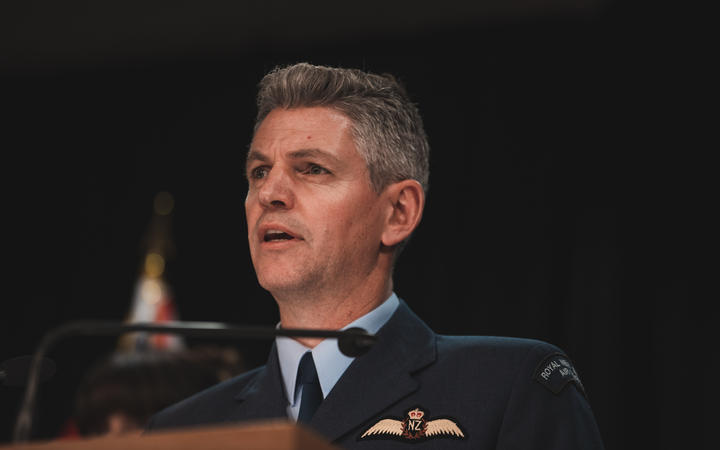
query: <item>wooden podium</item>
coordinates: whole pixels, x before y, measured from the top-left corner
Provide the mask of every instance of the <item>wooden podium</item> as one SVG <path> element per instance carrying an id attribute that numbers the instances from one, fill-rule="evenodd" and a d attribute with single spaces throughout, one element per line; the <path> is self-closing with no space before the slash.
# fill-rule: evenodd
<path id="1" fill-rule="evenodd" d="M 245 423 L 241 425 L 190 428 L 177 431 L 160 431 L 140 436 L 104 437 L 85 439 L 37 442 L 0 446 L 0 450 L 89 450 L 93 449 L 112 450 L 214 450 L 237 449 L 260 450 L 339 450 L 319 435 L 311 430 L 305 429 L 287 421 L 269 421 L 267 422 Z"/>

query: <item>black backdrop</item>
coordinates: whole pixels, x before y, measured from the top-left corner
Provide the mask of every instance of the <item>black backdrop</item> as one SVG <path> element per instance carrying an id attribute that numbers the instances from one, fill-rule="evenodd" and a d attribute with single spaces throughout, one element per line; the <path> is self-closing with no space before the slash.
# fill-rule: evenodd
<path id="1" fill-rule="evenodd" d="M 367 30 L 357 36 L 338 38 L 315 30 L 313 40 L 289 35 L 243 47 L 158 57 L 130 54 L 108 58 L 24 62 L 17 52 L 2 61 L 4 212 L 7 269 L 3 301 L 0 359 L 31 353 L 44 331 L 78 318 L 122 319 L 128 310 L 143 253 L 141 242 L 151 216 L 153 195 L 164 189 L 174 194 L 173 239 L 177 250 L 166 273 L 182 319 L 273 325 L 278 317 L 271 298 L 256 284 L 245 239 L 243 159 L 253 123 L 255 84 L 273 66 L 302 60 L 392 73 L 402 80 L 422 111 L 432 148 L 431 185 L 424 221 L 400 259 L 395 278 L 397 291 L 438 333 L 522 336 L 546 340 L 565 349 L 578 366 L 608 448 L 688 448 L 709 424 L 705 411 L 709 386 L 704 386 L 709 323 L 689 277 L 699 269 L 701 221 L 697 213 L 709 206 L 695 202 L 700 161 L 693 157 L 680 122 L 688 112 L 681 98 L 694 82 L 676 77 L 690 60 L 663 22 L 611 3 L 592 12 L 507 16 L 450 26 L 428 26 L 400 32 Z M 41 389 L 38 437 L 54 437 L 70 412 L 73 391 L 85 369 L 113 347 L 113 340 L 76 338 L 61 343 L 53 353 L 60 372 Z M 1 439 L 8 441 L 22 391 L 4 386 L 0 391 Z M 262 363 L 269 344 L 252 342 L 238 345 L 250 366 Z"/>

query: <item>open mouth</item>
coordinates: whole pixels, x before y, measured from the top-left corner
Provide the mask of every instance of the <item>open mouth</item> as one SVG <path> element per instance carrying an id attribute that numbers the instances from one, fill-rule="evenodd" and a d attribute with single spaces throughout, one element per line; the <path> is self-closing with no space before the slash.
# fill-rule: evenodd
<path id="1" fill-rule="evenodd" d="M 277 230 L 268 230 L 264 235 L 263 239 L 265 243 L 266 242 L 286 241 L 295 239 L 293 236 L 285 232 Z"/>

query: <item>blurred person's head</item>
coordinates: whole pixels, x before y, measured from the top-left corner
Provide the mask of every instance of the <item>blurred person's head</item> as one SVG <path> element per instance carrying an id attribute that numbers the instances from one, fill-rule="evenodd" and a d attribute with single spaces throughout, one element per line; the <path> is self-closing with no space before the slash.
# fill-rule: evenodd
<path id="1" fill-rule="evenodd" d="M 153 351 L 120 353 L 114 354 L 97 365 L 88 372 L 78 390 L 76 399 L 75 420 L 79 433 L 84 436 L 141 432 L 152 414 L 164 408 L 242 371 L 239 355 L 235 351 L 210 348 L 170 352 Z"/>

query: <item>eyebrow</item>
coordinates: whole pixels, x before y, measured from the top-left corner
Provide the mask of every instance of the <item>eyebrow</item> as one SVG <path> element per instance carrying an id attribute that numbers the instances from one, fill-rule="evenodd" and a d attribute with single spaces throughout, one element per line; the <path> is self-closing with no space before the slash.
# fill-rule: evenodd
<path id="1" fill-rule="evenodd" d="M 328 152 L 317 148 L 309 148 L 305 149 L 300 149 L 292 151 L 288 155 L 290 159 L 316 158 L 329 161 L 335 164 L 340 164 L 341 160 Z M 247 153 L 246 166 L 255 161 L 268 162 L 271 160 L 268 156 L 257 150 L 252 149 Z"/>
<path id="2" fill-rule="evenodd" d="M 246 165 L 250 163 L 251 162 L 256 161 L 267 162 L 269 159 L 266 155 L 258 151 L 251 149 L 248 153 L 246 159 Z"/>

